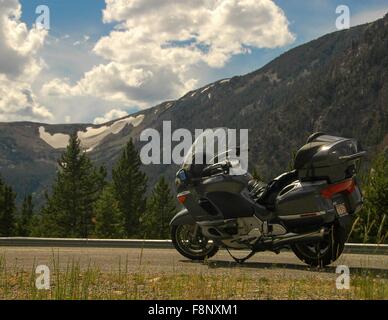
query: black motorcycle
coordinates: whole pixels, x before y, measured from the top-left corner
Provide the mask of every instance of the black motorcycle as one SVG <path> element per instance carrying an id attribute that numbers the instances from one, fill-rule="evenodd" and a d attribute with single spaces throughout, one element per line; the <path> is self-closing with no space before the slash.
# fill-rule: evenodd
<path id="1" fill-rule="evenodd" d="M 241 263 L 260 251 L 271 251 L 279 253 L 281 249 L 291 248 L 299 259 L 312 266 L 326 266 L 336 260 L 342 253 L 352 225 L 352 217 L 362 206 L 362 197 L 356 176 L 358 160 L 365 155 L 365 151 L 360 151 L 355 140 L 318 133 L 311 135 L 306 144 L 297 152 L 294 163 L 294 170 L 283 174 L 267 184 L 261 181 L 255 180 L 247 171 L 240 175 L 230 174 L 231 170 L 240 165 L 240 160 L 231 158 L 227 152 L 214 158 L 214 163 L 209 164 L 195 163 L 197 152 L 206 158 L 206 144 L 198 145 L 197 141 L 207 141 L 200 136 L 194 143 L 181 168 L 176 175 L 177 197 L 184 207 L 171 221 L 171 238 L 176 249 L 184 256 L 193 260 L 202 260 L 214 256 L 220 248 L 246 250 L 250 252 L 245 258 L 239 259 L 230 254 L 236 261 Z M 240 148 L 236 148 L 234 155 L 238 155 Z"/>

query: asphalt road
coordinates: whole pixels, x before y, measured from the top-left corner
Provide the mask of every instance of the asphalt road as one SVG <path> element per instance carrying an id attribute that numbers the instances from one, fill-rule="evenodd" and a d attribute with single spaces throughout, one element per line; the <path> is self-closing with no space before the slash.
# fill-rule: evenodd
<path id="1" fill-rule="evenodd" d="M 33 266 L 44 264 L 53 267 L 53 261 L 59 262 L 60 268 L 65 269 L 67 265 L 73 261 L 78 262 L 83 269 L 89 265 L 95 267 L 105 272 L 115 272 L 121 269 L 129 272 L 170 273 L 174 274 L 181 273 L 189 274 L 214 272 L 219 273 L 231 273 L 231 272 L 256 274 L 261 277 L 279 277 L 300 278 L 315 276 L 332 278 L 335 274 L 336 265 L 347 265 L 351 272 L 374 272 L 388 279 L 388 255 L 374 255 L 344 254 L 331 266 L 319 270 L 315 268 L 311 269 L 296 258 L 292 252 L 282 252 L 278 255 L 267 252 L 259 253 L 242 265 L 238 265 L 233 261 L 225 250 L 220 251 L 206 263 L 188 261 L 173 249 L 140 249 L 132 248 L 128 249 L 116 248 L 78 248 L 16 247 L 0 247 L 0 257 L 5 257 L 8 270 L 32 270 Z M 242 257 L 245 252 L 232 252 L 236 255 Z"/>

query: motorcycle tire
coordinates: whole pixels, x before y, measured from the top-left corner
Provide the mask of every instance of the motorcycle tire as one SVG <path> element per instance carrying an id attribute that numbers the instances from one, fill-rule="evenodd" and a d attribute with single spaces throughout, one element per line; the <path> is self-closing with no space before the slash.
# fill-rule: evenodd
<path id="1" fill-rule="evenodd" d="M 296 243 L 290 246 L 294 253 L 300 260 L 313 267 L 324 267 L 328 265 L 337 260 L 342 253 L 344 249 L 346 240 L 347 240 L 348 232 L 342 227 L 336 223 L 331 228 L 329 233 L 324 240 L 319 243 L 308 244 L 304 243 Z M 313 249 L 315 246 L 315 250 Z"/>
<path id="2" fill-rule="evenodd" d="M 201 235 L 203 241 L 206 241 L 207 248 L 201 246 L 197 244 L 191 244 L 191 249 L 188 245 L 184 245 L 180 236 L 183 227 L 191 227 L 187 225 L 179 225 L 177 226 L 172 226 L 171 231 L 171 236 L 172 242 L 177 251 L 183 256 L 189 259 L 199 261 L 207 259 L 213 257 L 218 251 L 220 248 L 213 243 L 210 243 Z"/>

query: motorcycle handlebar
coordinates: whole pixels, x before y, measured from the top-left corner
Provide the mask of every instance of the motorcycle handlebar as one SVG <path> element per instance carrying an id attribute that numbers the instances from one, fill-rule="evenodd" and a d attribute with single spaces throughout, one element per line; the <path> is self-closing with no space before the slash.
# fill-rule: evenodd
<path id="1" fill-rule="evenodd" d="M 215 171 L 219 171 L 221 168 L 223 171 L 228 169 L 232 166 L 231 165 L 229 161 L 224 161 L 219 163 L 218 163 L 207 166 L 202 172 L 203 177 L 204 176 L 210 175 Z"/>

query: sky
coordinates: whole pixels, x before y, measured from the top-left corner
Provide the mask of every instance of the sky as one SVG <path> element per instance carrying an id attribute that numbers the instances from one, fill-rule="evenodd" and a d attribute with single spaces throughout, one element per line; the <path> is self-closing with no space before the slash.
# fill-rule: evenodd
<path id="1" fill-rule="evenodd" d="M 314 0 L 306 1 L 292 0 L 81 0 L 0 0 L 0 122 L 19 121 L 29 121 L 49 123 L 103 123 L 152 106 L 164 101 L 177 99 L 187 92 L 218 80 L 244 74 L 258 69 L 287 50 L 307 42 L 325 34 L 336 31 L 337 7 L 344 4 L 350 9 L 350 25 L 354 26 L 376 20 L 388 12 L 388 0 L 351 1 L 339 0 Z M 39 28 L 37 20 L 42 12 L 36 13 L 37 6 L 45 5 L 49 10 L 49 29 Z"/>

